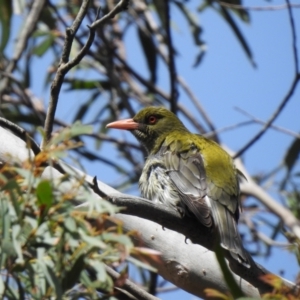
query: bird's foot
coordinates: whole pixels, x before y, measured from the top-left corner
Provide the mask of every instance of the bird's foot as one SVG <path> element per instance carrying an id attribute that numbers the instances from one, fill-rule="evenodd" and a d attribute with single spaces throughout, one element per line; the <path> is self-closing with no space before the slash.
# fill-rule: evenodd
<path id="1" fill-rule="evenodd" d="M 179 213 L 182 219 L 184 217 L 186 213 L 185 214 L 185 210 L 180 206 L 175 207 L 177 208 L 177 210 Z"/>

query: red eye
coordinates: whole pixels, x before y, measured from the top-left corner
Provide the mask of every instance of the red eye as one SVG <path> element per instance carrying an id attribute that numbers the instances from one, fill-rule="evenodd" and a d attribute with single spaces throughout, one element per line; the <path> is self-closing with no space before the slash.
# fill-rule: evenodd
<path id="1" fill-rule="evenodd" d="M 152 115 L 152 117 L 151 115 L 148 119 L 148 123 L 151 124 L 155 124 L 157 121 L 157 117 Z"/>

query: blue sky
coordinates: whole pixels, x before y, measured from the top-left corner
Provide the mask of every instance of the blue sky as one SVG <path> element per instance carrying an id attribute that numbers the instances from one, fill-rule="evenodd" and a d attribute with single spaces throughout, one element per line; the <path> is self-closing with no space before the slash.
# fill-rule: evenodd
<path id="1" fill-rule="evenodd" d="M 212 9 L 200 14 L 195 13 L 204 29 L 203 39 L 207 44 L 208 49 L 202 64 L 196 68 L 192 68 L 197 51 L 187 31 L 188 26 L 174 6 L 171 11 L 174 43 L 179 53 L 176 63 L 178 72 L 190 86 L 201 102 L 217 129 L 249 120 L 234 108 L 238 107 L 264 121 L 269 119 L 289 89 L 294 73 L 291 32 L 287 10 L 269 11 L 250 11 L 251 24 L 238 23 L 252 50 L 258 68 L 253 68 L 228 25 Z M 265 173 L 274 169 L 283 158 L 286 150 L 293 140 L 291 136 L 275 131 L 271 129 L 253 146 L 242 157 L 250 174 Z M 299 269 L 298 265 L 293 255 L 282 249 L 277 248 L 272 250 L 272 256 L 267 259 L 255 257 L 255 260 L 274 273 L 278 274 L 280 270 L 285 270 L 284 277 L 294 281 Z M 299 87 L 275 123 L 277 125 L 299 133 L 300 89 Z M 238 150 L 261 129 L 261 125 L 249 125 L 237 129 L 225 132 L 220 135 L 221 141 L 234 151 Z M 129 63 L 134 69 L 139 70 L 143 69 L 147 78 L 148 72 L 145 62 L 139 53 L 140 46 L 136 38 L 135 32 L 131 30 L 126 36 L 126 51 Z M 47 63 L 51 59 L 50 55 L 40 58 L 35 58 L 36 72 L 33 79 L 32 91 L 39 97 L 48 100 L 49 96 L 49 89 L 43 89 Z M 64 120 L 69 121 L 75 110 L 74 106 L 85 101 L 85 95 L 81 93 L 68 93 L 62 92 L 57 115 Z M 103 176 L 102 164 L 85 162 L 86 171 L 92 175 L 97 175 L 99 179 L 108 183 L 113 183 L 118 175 L 108 169 Z M 160 88 L 169 91 L 168 73 L 160 60 L 158 77 Z M 190 295 L 182 291 L 174 293 L 161 295 L 161 299 L 195 299 Z M 264 1 L 249 0 L 243 2 L 247 6 L 255 6 L 284 4 L 284 0 L 268 2 Z M 298 35 L 298 49 L 300 49 L 300 9 L 294 9 L 293 13 Z M 180 89 L 179 102 L 183 104 L 194 113 L 195 109 Z M 20 23 L 20 17 L 14 17 L 13 27 L 15 33 Z M 111 147 L 105 145 L 102 151 L 107 151 L 107 155 L 111 156 L 114 151 Z M 272 196 L 276 196 L 276 190 L 267 190 Z M 279 180 L 283 174 L 282 172 L 272 180 Z M 122 133 L 122 137 L 131 138 L 127 133 Z M 109 134 L 116 135 L 121 133 L 110 131 Z M 195 8 L 200 1 L 194 1 Z M 135 188 L 129 192 L 138 193 Z"/>

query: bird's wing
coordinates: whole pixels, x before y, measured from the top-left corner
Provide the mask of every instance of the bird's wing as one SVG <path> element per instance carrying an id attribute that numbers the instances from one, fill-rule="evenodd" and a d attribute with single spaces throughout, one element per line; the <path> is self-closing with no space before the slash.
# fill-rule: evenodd
<path id="1" fill-rule="evenodd" d="M 220 240 L 222 247 L 230 251 L 232 256 L 246 266 L 249 267 L 249 263 L 248 256 L 243 247 L 241 239 L 237 229 L 238 199 L 238 195 L 230 195 L 223 189 L 217 186 L 206 176 L 203 158 L 200 152 L 193 149 L 187 152 L 175 152 L 165 148 L 160 154 L 163 159 L 168 175 L 178 191 L 182 205 L 187 208 L 204 226 L 211 227 L 213 223 L 218 229 L 220 236 Z"/>
<path id="2" fill-rule="evenodd" d="M 207 186 L 204 166 L 202 156 L 198 151 L 193 151 L 178 153 L 169 150 L 166 148 L 161 151 L 160 155 L 164 162 L 168 175 L 178 191 L 182 206 L 188 208 L 188 211 L 195 215 L 202 224 L 208 227 L 212 227 L 212 217 L 210 207 L 205 197 L 207 193 Z"/>

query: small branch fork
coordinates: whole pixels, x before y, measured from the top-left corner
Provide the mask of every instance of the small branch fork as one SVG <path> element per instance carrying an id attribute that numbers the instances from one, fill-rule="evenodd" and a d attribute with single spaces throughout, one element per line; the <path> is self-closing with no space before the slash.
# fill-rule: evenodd
<path id="1" fill-rule="evenodd" d="M 137 298 L 135 299 L 152 300 L 158 300 L 160 299 L 148 293 L 140 287 L 131 281 L 127 279 L 125 279 L 121 287 L 122 290 L 125 290 L 131 294 Z M 116 281 L 120 280 L 121 276 L 120 274 L 108 266 L 105 266 L 106 272 L 112 277 L 114 281 Z M 123 281 L 122 278 L 121 281 Z"/>
<path id="2" fill-rule="evenodd" d="M 44 148 L 47 143 L 50 139 L 53 128 L 54 120 L 60 92 L 65 76 L 69 70 L 80 63 L 80 62 L 89 50 L 94 40 L 95 34 L 95 30 L 106 22 L 110 19 L 115 17 L 119 13 L 128 8 L 129 0 L 122 0 L 108 13 L 98 20 L 99 14 L 99 10 L 96 16 L 96 20 L 89 26 L 89 36 L 85 44 L 76 56 L 76 57 L 69 61 L 70 53 L 73 41 L 78 30 L 87 12 L 90 0 L 84 0 L 82 4 L 78 14 L 75 19 L 71 27 L 66 29 L 66 36 L 61 60 L 58 67 L 56 74 L 51 86 L 51 92 L 50 99 L 45 122 L 44 127 L 45 133 L 45 137 L 42 142 L 41 148 Z"/>

